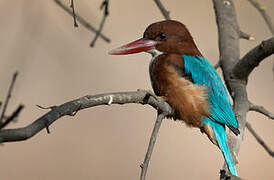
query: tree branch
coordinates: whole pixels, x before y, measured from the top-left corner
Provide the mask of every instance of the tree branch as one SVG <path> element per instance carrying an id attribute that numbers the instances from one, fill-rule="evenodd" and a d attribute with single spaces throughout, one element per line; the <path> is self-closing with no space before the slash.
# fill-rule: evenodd
<path id="1" fill-rule="evenodd" d="M 239 37 L 243 39 L 250 40 L 251 41 L 256 39 L 252 36 L 242 31 L 239 31 Z"/>
<path id="2" fill-rule="evenodd" d="M 249 110 L 252 111 L 254 111 L 260 113 L 273 120 L 274 120 L 274 114 L 269 111 L 262 106 L 254 105 L 254 104 L 250 102 Z"/>
<path id="3" fill-rule="evenodd" d="M 81 24 L 90 31 L 96 33 L 98 33 L 98 30 L 97 30 L 82 17 L 76 13 L 75 12 L 75 16 L 79 23 Z M 55 1 L 57 5 L 58 5 L 64 10 L 72 16 L 73 16 L 73 14 L 72 10 L 65 5 L 59 0 L 54 0 L 54 3 Z M 111 40 L 103 34 L 101 32 L 99 36 L 99 37 L 103 39 L 105 41 L 109 43 Z"/>
<path id="4" fill-rule="evenodd" d="M 256 0 L 249 0 L 249 1 L 259 12 L 262 16 L 266 23 L 273 37 L 274 35 L 274 26 L 269 15 L 267 13 L 265 9 L 267 8 L 263 6 Z M 274 78 L 274 62 L 272 68 L 273 76 Z"/>
<path id="5" fill-rule="evenodd" d="M 272 34 L 273 36 L 274 34 L 274 27 L 270 17 L 265 10 L 267 8 L 263 6 L 256 0 L 248 0 L 260 13 L 265 21 L 268 27 Z"/>
<path id="6" fill-rule="evenodd" d="M 74 23 L 74 27 L 78 27 L 77 21 L 76 20 L 75 11 L 74 4 L 74 0 L 71 0 L 71 3 L 70 7 L 72 8 L 72 12 Z"/>
<path id="7" fill-rule="evenodd" d="M 166 10 L 166 9 L 163 5 L 160 0 L 154 0 L 154 1 L 159 9 L 166 20 L 170 20 L 171 19 L 169 13 L 170 15 L 170 12 Z"/>
<path id="8" fill-rule="evenodd" d="M 150 140 L 147 152 L 143 163 L 140 165 L 141 169 L 141 173 L 140 180 L 145 180 L 146 176 L 147 170 L 149 163 L 153 150 L 156 140 L 158 134 L 162 121 L 168 114 L 165 112 L 158 112 L 157 119 L 155 123 L 155 124 Z"/>
<path id="9" fill-rule="evenodd" d="M 26 140 L 32 137 L 43 129 L 50 125 L 54 122 L 62 117 L 67 115 L 71 115 L 75 112 L 77 112 L 83 109 L 89 108 L 100 105 L 121 104 L 133 103 L 142 104 L 148 104 L 150 105 L 159 111 L 167 113 L 169 115 L 173 115 L 173 111 L 171 107 L 159 97 L 155 98 L 156 96 L 151 95 L 148 91 L 138 90 L 139 91 L 127 92 L 122 92 L 110 93 L 94 95 L 88 95 L 65 103 L 59 106 L 53 107 L 51 111 L 45 114 L 36 120 L 32 123 L 26 126 L 21 128 L 11 129 L 4 129 L 0 131 L 0 136 L 1 142 L 8 142 L 21 141 Z"/>
<path id="10" fill-rule="evenodd" d="M 0 117 L 0 127 L 3 123 L 3 119 L 5 115 L 6 110 L 10 99 L 11 98 L 11 94 L 16 80 L 18 74 L 17 70 L 13 75 L 13 76 L 8 92 L 6 99 L 4 103 L 3 109 Z"/>
<path id="11" fill-rule="evenodd" d="M 109 0 L 104 0 L 102 4 L 101 5 L 100 9 L 104 9 L 104 12 L 103 17 L 98 30 L 96 33 L 95 37 L 94 38 L 90 44 L 90 47 L 94 47 L 95 45 L 95 43 L 102 31 L 103 27 L 105 23 L 106 17 L 108 16 L 109 12 L 108 10 Z"/>
<path id="12" fill-rule="evenodd" d="M 12 113 L 12 115 L 5 119 L 7 120 L 2 124 L 0 125 L 0 129 L 2 129 L 7 126 L 10 122 L 14 121 L 19 115 L 22 110 L 23 110 L 24 106 L 25 105 L 19 105 L 17 109 Z"/>
<path id="13" fill-rule="evenodd" d="M 273 54 L 274 52 L 274 37 L 273 37 L 269 39 L 261 42 L 262 43 L 251 50 L 237 63 L 233 69 L 232 74 L 233 77 L 237 79 L 244 80 L 246 81 L 247 80 L 249 75 L 253 70 L 253 69 L 259 65 L 259 63 L 267 57 Z"/>
<path id="14" fill-rule="evenodd" d="M 274 151 L 271 150 L 265 143 L 258 135 L 252 127 L 247 121 L 246 123 L 246 127 L 255 138 L 260 145 L 266 150 L 271 157 L 274 157 Z"/>
<path id="15" fill-rule="evenodd" d="M 246 84 L 239 80 L 234 78 L 230 75 L 232 70 L 234 66 L 239 60 L 239 27 L 237 21 L 235 9 L 234 5 L 233 0 L 213 0 L 214 8 L 215 9 L 216 21 L 218 29 L 219 41 L 220 62 L 226 85 L 233 100 L 233 109 L 237 118 L 239 126 L 240 134 L 236 137 L 230 130 L 227 135 L 229 146 L 232 153 L 233 159 L 237 159 L 237 155 L 240 149 L 241 144 L 243 139 L 246 120 L 246 115 L 249 109 L 249 105 L 246 88 Z"/>

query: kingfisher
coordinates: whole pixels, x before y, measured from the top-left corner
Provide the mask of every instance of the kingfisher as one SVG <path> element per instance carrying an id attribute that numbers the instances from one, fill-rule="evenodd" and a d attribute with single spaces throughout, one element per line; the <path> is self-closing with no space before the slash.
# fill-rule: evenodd
<path id="1" fill-rule="evenodd" d="M 159 21 L 148 26 L 145 31 L 142 38 L 110 51 L 109 54 L 116 55 L 123 55 L 144 52 L 150 53 L 152 57 L 149 68 L 150 76 L 152 87 L 156 95 L 164 98 L 171 106 L 175 112 L 173 119 L 184 121 L 187 126 L 192 127 L 200 128 L 201 132 L 204 132 L 212 143 L 216 145 L 221 151 L 231 174 L 238 176 L 227 141 L 225 127 L 227 127 L 236 135 L 240 134 L 238 127 L 238 123 L 232 108 L 228 94 L 222 81 L 215 69 L 207 59 L 202 56 L 186 26 L 180 22 L 172 20 Z"/>

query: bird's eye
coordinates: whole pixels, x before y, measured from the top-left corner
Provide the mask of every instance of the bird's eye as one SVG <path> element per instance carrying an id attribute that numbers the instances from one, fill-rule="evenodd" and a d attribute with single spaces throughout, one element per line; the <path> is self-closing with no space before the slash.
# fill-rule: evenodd
<path id="1" fill-rule="evenodd" d="M 162 40 L 166 38 L 166 34 L 164 33 L 160 33 L 160 35 L 159 36 L 161 40 L 162 38 Z"/>

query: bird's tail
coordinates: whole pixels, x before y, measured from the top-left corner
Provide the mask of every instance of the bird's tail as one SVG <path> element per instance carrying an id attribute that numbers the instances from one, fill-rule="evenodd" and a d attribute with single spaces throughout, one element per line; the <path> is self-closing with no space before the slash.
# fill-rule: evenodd
<path id="1" fill-rule="evenodd" d="M 225 129 L 221 124 L 211 121 L 211 123 L 210 124 L 213 129 L 214 133 L 220 149 L 221 150 L 226 162 L 230 172 L 232 174 L 235 176 L 238 176 L 235 167 L 230 151 L 228 146 L 227 141 Z"/>

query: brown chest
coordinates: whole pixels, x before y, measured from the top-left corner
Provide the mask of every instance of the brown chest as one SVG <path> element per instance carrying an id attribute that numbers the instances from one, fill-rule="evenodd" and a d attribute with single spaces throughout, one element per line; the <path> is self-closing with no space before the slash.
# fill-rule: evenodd
<path id="1" fill-rule="evenodd" d="M 207 87 L 203 86 L 199 86 L 194 84 L 190 81 L 180 76 L 180 71 L 178 71 L 178 67 L 183 69 L 183 65 L 176 61 L 172 61 L 166 57 L 166 59 L 162 58 L 158 58 L 153 61 L 150 66 L 150 74 L 151 78 L 152 86 L 156 95 L 166 97 L 167 101 L 173 108 L 177 114 L 177 118 L 186 122 L 190 126 L 201 127 L 201 119 L 206 116 L 210 116 L 208 109 L 207 95 Z M 182 64 L 184 62 L 181 60 Z"/>

